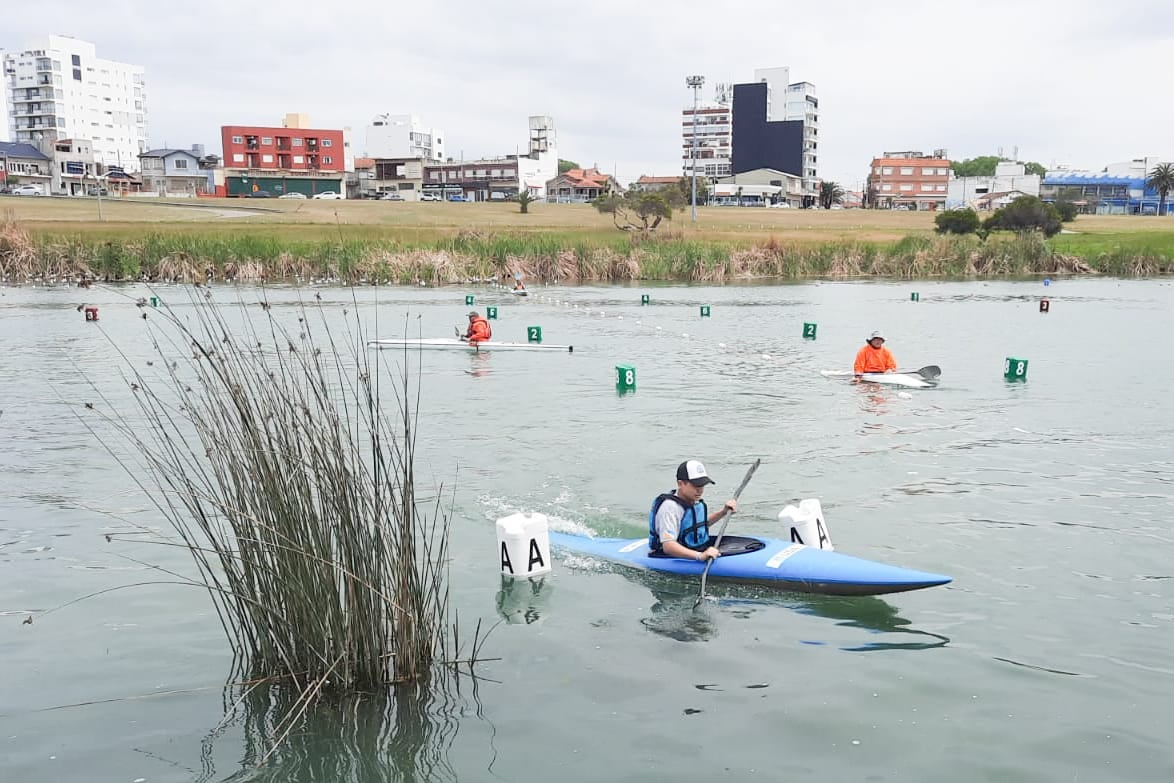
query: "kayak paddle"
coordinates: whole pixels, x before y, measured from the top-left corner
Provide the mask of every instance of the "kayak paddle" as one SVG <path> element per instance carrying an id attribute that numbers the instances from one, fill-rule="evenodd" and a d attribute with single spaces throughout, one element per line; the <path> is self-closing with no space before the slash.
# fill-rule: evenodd
<path id="1" fill-rule="evenodd" d="M 733 499 L 736 501 L 761 463 L 761 459 L 757 459 L 749 468 L 742 481 L 733 494 Z M 709 558 L 703 571 L 699 595 L 692 608 L 696 609 L 704 599 L 707 574 L 715 559 Z M 723 520 L 714 547 L 719 548 L 730 514 L 727 509 L 723 514 Z"/>
<path id="2" fill-rule="evenodd" d="M 897 371 L 907 374 L 913 374 L 918 375 L 927 380 L 931 380 L 939 378 L 941 374 L 941 370 L 939 366 L 935 365 L 927 365 L 915 371 Z"/>

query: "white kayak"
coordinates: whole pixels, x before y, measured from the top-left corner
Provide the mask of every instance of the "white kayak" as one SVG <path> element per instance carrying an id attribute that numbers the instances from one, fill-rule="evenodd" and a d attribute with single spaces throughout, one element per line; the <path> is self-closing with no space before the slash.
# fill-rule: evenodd
<path id="1" fill-rule="evenodd" d="M 913 372 L 875 373 L 866 373 L 860 376 L 860 380 L 873 383 L 911 388 L 928 388 L 936 386 L 941 373 L 940 368 L 935 365 L 930 365 Z M 842 377 L 851 378 L 856 376 L 853 371 L 822 370 L 820 374 L 826 377 Z"/>
<path id="2" fill-rule="evenodd" d="M 494 341 L 479 342 L 474 344 L 455 338 L 387 338 L 368 341 L 367 346 L 379 349 L 402 347 L 422 349 L 440 349 L 473 351 L 477 352 L 493 350 L 536 351 L 552 351 L 573 352 L 573 346 L 527 342 L 523 343 Z"/>

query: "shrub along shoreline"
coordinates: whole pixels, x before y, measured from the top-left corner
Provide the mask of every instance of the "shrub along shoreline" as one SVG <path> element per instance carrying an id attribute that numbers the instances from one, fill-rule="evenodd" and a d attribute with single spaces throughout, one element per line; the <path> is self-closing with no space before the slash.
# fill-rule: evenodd
<path id="1" fill-rule="evenodd" d="M 655 281 L 729 282 L 756 279 L 882 277 L 903 279 L 982 276 L 986 277 L 1092 273 L 1119 276 L 1154 276 L 1174 273 L 1174 252 L 1169 248 L 1136 247 L 1127 242 L 1107 246 L 1066 242 L 1063 235 L 1047 241 L 1039 233 L 953 236 L 909 236 L 892 243 L 844 240 L 812 244 L 791 243 L 771 237 L 765 243 L 689 239 L 673 234 L 643 239 L 625 234 L 569 237 L 551 233 L 461 231 L 451 236 L 417 240 L 353 238 L 306 240 L 244 234 L 127 232 L 125 239 L 63 234 L 32 234 L 13 221 L 0 225 L 0 281 L 15 284 L 37 280 L 174 281 L 236 280 L 241 282 L 323 280 L 347 284 L 359 283 L 440 285 L 519 274 L 532 283 Z"/>

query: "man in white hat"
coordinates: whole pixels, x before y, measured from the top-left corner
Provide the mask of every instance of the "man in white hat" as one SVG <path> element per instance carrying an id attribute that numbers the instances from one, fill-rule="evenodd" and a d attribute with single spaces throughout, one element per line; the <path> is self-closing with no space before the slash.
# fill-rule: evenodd
<path id="1" fill-rule="evenodd" d="M 736 498 L 726 501 L 721 510 L 710 514 L 702 498 L 704 487 L 715 482 L 709 477 L 703 464 L 696 460 L 687 460 L 679 465 L 676 473 L 677 490 L 657 496 L 653 504 L 649 516 L 649 548 L 652 556 L 663 556 L 703 561 L 720 556 L 719 550 L 713 546 L 708 527 L 728 513 L 735 513 L 737 504 Z"/>
<path id="2" fill-rule="evenodd" d="M 865 373 L 880 373 L 897 372 L 897 363 L 893 355 L 885 345 L 885 339 L 881 330 L 871 332 L 865 346 L 860 349 L 856 356 L 854 364 L 854 373 L 857 378 Z"/>

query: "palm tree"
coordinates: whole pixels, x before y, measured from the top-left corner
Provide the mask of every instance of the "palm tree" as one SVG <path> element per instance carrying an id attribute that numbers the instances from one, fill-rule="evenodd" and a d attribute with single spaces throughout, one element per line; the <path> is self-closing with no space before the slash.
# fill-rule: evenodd
<path id="1" fill-rule="evenodd" d="M 1159 203 L 1157 212 L 1159 216 L 1165 214 L 1167 198 L 1171 190 L 1174 190 L 1174 164 L 1168 163 L 1163 163 L 1155 166 L 1145 183 L 1146 187 L 1156 189 L 1159 194 Z"/>
<path id="2" fill-rule="evenodd" d="M 537 199 L 527 190 L 523 191 L 519 192 L 517 199 L 520 206 L 520 212 L 524 214 L 528 213 L 529 205 Z"/>
<path id="3" fill-rule="evenodd" d="M 845 191 L 837 182 L 825 181 L 820 184 L 819 200 L 822 207 L 826 209 L 831 209 L 832 205 L 842 203 L 845 195 Z"/>

